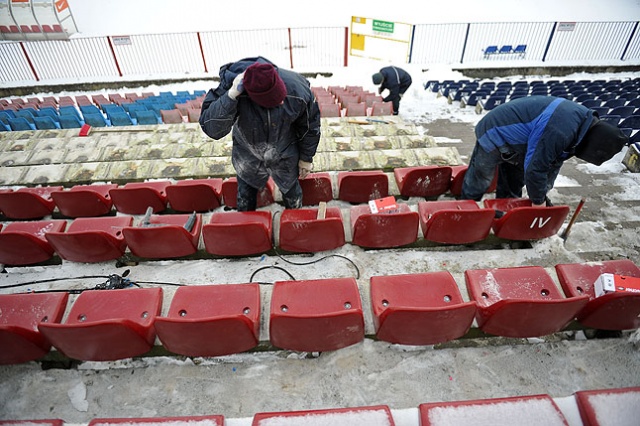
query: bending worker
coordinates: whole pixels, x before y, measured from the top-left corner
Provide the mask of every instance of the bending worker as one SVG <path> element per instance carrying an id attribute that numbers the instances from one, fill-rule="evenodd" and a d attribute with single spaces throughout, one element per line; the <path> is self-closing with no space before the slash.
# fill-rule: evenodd
<path id="1" fill-rule="evenodd" d="M 403 95 L 408 89 L 412 83 L 412 79 L 408 72 L 400 68 L 393 66 L 382 67 L 379 72 L 372 75 L 372 80 L 375 85 L 380 85 L 378 92 L 380 95 L 385 89 L 389 89 L 389 94 L 382 100 L 385 102 L 392 102 L 394 115 L 398 115 L 400 101 Z"/>

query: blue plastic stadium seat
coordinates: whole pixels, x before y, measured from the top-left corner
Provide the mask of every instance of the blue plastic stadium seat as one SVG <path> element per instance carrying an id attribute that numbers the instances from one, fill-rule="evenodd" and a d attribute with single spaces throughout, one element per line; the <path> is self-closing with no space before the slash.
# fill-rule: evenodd
<path id="1" fill-rule="evenodd" d="M 131 112 L 132 117 L 136 119 L 139 125 L 153 125 L 158 124 L 158 119 L 156 115 L 153 111 L 147 110 L 140 110 L 136 111 Z"/>
<path id="2" fill-rule="evenodd" d="M 18 117 L 14 118 L 10 118 L 9 121 L 10 126 L 11 130 L 18 131 L 35 130 L 35 126 L 32 127 L 32 126 L 29 122 L 25 117 Z"/>
<path id="3" fill-rule="evenodd" d="M 116 112 L 108 113 L 109 118 L 111 122 L 112 126 L 130 126 L 134 124 L 130 116 L 123 110 L 122 112 Z"/>
<path id="4" fill-rule="evenodd" d="M 107 122 L 103 114 L 96 108 L 97 112 L 91 113 L 85 113 L 84 116 L 85 123 L 93 127 L 107 127 Z"/>
<path id="5" fill-rule="evenodd" d="M 79 117 L 70 114 L 68 115 L 62 114 L 64 115 L 60 115 L 60 125 L 62 129 L 80 128 L 82 127 L 82 123 Z"/>
<path id="6" fill-rule="evenodd" d="M 52 117 L 47 116 L 45 117 L 34 117 L 34 122 L 36 129 L 41 130 L 45 130 L 58 129 L 59 127 Z"/>

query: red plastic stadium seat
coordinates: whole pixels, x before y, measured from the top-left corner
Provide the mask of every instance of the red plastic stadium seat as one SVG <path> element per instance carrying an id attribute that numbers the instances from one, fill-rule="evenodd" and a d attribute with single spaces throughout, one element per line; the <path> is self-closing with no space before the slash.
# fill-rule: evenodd
<path id="1" fill-rule="evenodd" d="M 383 276 L 371 276 L 370 281 L 371 300 L 373 311 L 373 319 L 377 338 L 388 342 L 409 345 L 429 345 L 449 341 L 465 335 L 471 326 L 476 312 L 476 302 L 464 302 L 456 282 L 449 272 L 438 272 Z"/>
<path id="2" fill-rule="evenodd" d="M 121 424 L 124 426 L 133 426 L 137 425 L 146 426 L 153 426 L 166 424 L 166 426 L 176 426 L 180 425 L 199 426 L 225 426 L 224 415 L 207 415 L 205 416 L 191 416 L 169 417 L 137 418 L 99 418 L 91 420 L 88 424 L 88 426 L 109 426 Z"/>
<path id="3" fill-rule="evenodd" d="M 98 184 L 96 185 L 77 185 L 68 190 L 53 192 L 51 195 L 60 212 L 65 216 L 74 218 L 79 217 L 93 217 L 107 215 L 111 211 L 113 203 L 109 194 L 110 190 L 118 187 L 118 184 Z"/>
<path id="4" fill-rule="evenodd" d="M 403 203 L 399 203 L 397 211 L 377 213 L 372 213 L 368 204 L 364 204 L 351 207 L 350 213 L 352 233 L 352 242 L 358 246 L 372 248 L 387 248 L 403 246 L 415 242 L 417 239 L 419 222 L 419 216 L 417 212 L 412 211 L 408 205 Z"/>
<path id="5" fill-rule="evenodd" d="M 0 295 L 0 344 L 3 349 L 0 353 L 0 364 L 16 364 L 39 359 L 48 353 L 52 344 L 40 333 L 37 327 L 38 323 L 42 322 L 59 323 L 62 319 L 68 301 L 68 293 L 62 293 L 39 293 L 5 294 Z"/>
<path id="6" fill-rule="evenodd" d="M 21 188 L 15 191 L 0 191 L 0 211 L 7 217 L 13 219 L 39 219 L 52 214 L 55 207 L 55 203 L 50 194 L 55 191 L 60 191 L 64 188 L 61 186 L 50 186 L 52 187 Z"/>
<path id="7" fill-rule="evenodd" d="M 168 201 L 172 209 L 179 212 L 208 212 L 220 207 L 221 203 L 222 179 L 219 178 L 205 179 L 181 180 L 175 184 L 167 186 L 166 191 Z"/>
<path id="8" fill-rule="evenodd" d="M 225 179 L 222 184 L 222 194 L 224 205 L 233 208 L 237 208 L 237 177 L 230 177 L 232 178 Z M 270 177 L 265 187 L 258 192 L 257 207 L 264 207 L 274 203 L 275 186 L 274 182 Z"/>
<path id="9" fill-rule="evenodd" d="M 42 323 L 38 325 L 39 330 L 57 349 L 70 358 L 85 361 L 110 361 L 142 355 L 152 348 L 156 335 L 154 325 L 155 318 L 159 315 L 162 307 L 162 288 L 137 288 L 135 289 L 105 290 L 89 290 L 81 293 L 71 307 L 66 321 L 60 324 Z"/>
<path id="10" fill-rule="evenodd" d="M 448 166 L 419 166 L 415 167 L 394 168 L 394 176 L 398 186 L 400 193 L 403 197 L 414 197 L 435 198 L 448 191 L 450 187 L 452 168 Z"/>
<path id="11" fill-rule="evenodd" d="M 204 225 L 202 232 L 205 249 L 208 253 L 221 256 L 243 256 L 263 253 L 273 249 L 272 236 L 272 216 L 270 211 L 250 211 L 248 212 L 219 212 L 213 213 L 209 223 Z"/>
<path id="12" fill-rule="evenodd" d="M 42 426 L 62 426 L 66 423 L 61 419 L 38 419 L 36 420 L 0 420 L 0 425 L 33 426 L 33 425 Z"/>
<path id="13" fill-rule="evenodd" d="M 389 184 L 387 175 L 381 170 L 373 171 L 346 171 L 338 172 L 338 187 L 339 199 L 345 201 L 358 204 L 368 202 L 369 200 L 381 198 L 388 196 L 388 186 Z"/>
<path id="14" fill-rule="evenodd" d="M 640 293 L 622 292 L 615 292 L 595 297 L 594 284 L 597 278 L 603 273 L 609 273 L 640 278 L 640 268 L 631 261 L 626 259 L 590 263 L 564 264 L 556 265 L 556 271 L 561 285 L 566 294 L 572 297 L 587 295 L 590 300 L 578 314 L 576 320 L 585 326 L 598 329 L 613 330 L 635 329 L 640 327 Z"/>
<path id="15" fill-rule="evenodd" d="M 569 425 L 562 412 L 550 396 L 545 394 L 527 396 L 448 402 L 425 403 L 419 405 L 420 425 L 425 426 L 450 425 L 465 426 L 488 424 L 495 426 L 511 426 L 515 424 L 524 424 L 554 426 L 565 426 Z"/>
<path id="16" fill-rule="evenodd" d="M 270 341 L 276 347 L 298 351 L 319 352 L 336 350 L 359 342 L 364 339 L 364 319 L 358 286 L 354 278 L 335 278 L 316 280 L 286 281 L 276 282 L 273 288 L 270 311 Z"/>
<path id="17" fill-rule="evenodd" d="M 565 298 L 544 268 L 537 266 L 470 270 L 465 271 L 465 279 L 470 298 L 479 304 L 476 318 L 479 328 L 490 334 L 508 337 L 535 337 L 547 335 L 561 330 L 576 317 L 577 313 L 587 304 L 588 296 Z"/>
<path id="18" fill-rule="evenodd" d="M 345 242 L 344 228 L 340 208 L 336 207 L 326 208 L 326 214 L 324 219 L 317 219 L 318 209 L 286 209 L 282 212 L 280 222 L 279 247 L 287 251 L 305 253 L 310 253 L 331 250 L 343 246 Z"/>
<path id="19" fill-rule="evenodd" d="M 451 166 L 452 170 L 452 176 L 450 186 L 450 193 L 455 196 L 459 196 L 461 193 L 465 174 L 468 168 L 468 165 L 459 165 L 455 166 Z M 496 192 L 495 191 L 497 187 L 497 180 L 498 174 L 496 173 L 492 182 L 486 193 Z"/>
<path id="20" fill-rule="evenodd" d="M 418 203 L 418 207 L 421 227 L 425 240 L 448 244 L 470 244 L 485 239 L 491 231 L 495 213 L 490 209 L 481 209 L 474 200 L 447 200 L 445 201 L 427 201 Z"/>
<path id="21" fill-rule="evenodd" d="M 386 405 L 379 405 L 377 406 L 342 408 L 284 412 L 256 413 L 253 418 L 252 426 L 264 426 L 269 425 L 290 426 L 307 424 L 328 425 L 381 425 L 394 426 L 395 424 L 390 408 Z"/>
<path id="22" fill-rule="evenodd" d="M 195 221 L 189 230 L 185 226 L 192 216 L 188 214 L 169 214 L 165 215 L 151 215 L 148 225 L 142 224 L 136 227 L 132 226 L 125 227 L 122 231 L 126 242 L 130 250 L 134 255 L 145 258 L 153 258 L 162 259 L 183 257 L 193 254 L 198 250 L 199 240 L 202 228 L 202 214 L 195 214 Z"/>
<path id="23" fill-rule="evenodd" d="M 320 113 L 321 117 L 341 117 L 341 108 L 339 104 L 335 103 L 320 103 L 319 105 Z"/>
<path id="24" fill-rule="evenodd" d="M 219 356 L 242 352 L 254 348 L 259 343 L 260 321 L 260 291 L 258 283 L 250 284 L 229 284 L 180 287 L 176 290 L 167 316 L 156 318 L 155 326 L 160 340 L 165 348 L 172 352 L 187 356 Z"/>
<path id="25" fill-rule="evenodd" d="M 127 246 L 122 230 L 133 223 L 133 218 L 129 216 L 116 216 L 114 217 L 80 218 L 73 220 L 66 231 L 53 232 L 46 234 L 47 240 L 58 254 L 62 258 L 69 261 L 90 263 L 101 262 L 116 259 L 124 255 Z"/>
<path id="26" fill-rule="evenodd" d="M 8 223 L 0 233 L 0 263 L 8 265 L 28 265 L 43 262 L 52 258 L 54 253 L 54 249 L 46 239 L 46 235 L 50 232 L 60 232 L 64 230 L 66 226 L 66 221 L 62 220 L 46 220 L 42 221 L 22 222 L 14 222 Z"/>
<path id="27" fill-rule="evenodd" d="M 555 235 L 562 226 L 569 212 L 569 206 L 537 207 L 533 207 L 530 200 L 526 199 L 490 199 L 484 201 L 484 206 L 488 208 L 505 212 L 504 216 L 494 220 L 492 227 L 494 233 L 497 237 L 510 240 L 535 240 L 549 237 Z"/>
<path id="28" fill-rule="evenodd" d="M 327 202 L 333 199 L 332 181 L 329 173 L 325 172 L 318 173 L 311 173 L 304 179 L 299 179 L 300 187 L 301 185 L 303 195 L 302 204 L 305 205 L 319 205 L 320 202 Z"/>
<path id="29" fill-rule="evenodd" d="M 371 116 L 385 116 L 393 114 L 393 107 L 391 102 L 384 102 L 374 101 L 372 104 Z"/>
<path id="30" fill-rule="evenodd" d="M 637 424 L 640 413 L 640 387 L 629 387 L 627 388 L 621 388 L 578 391 L 574 394 L 583 425 L 587 426 L 610 425 L 632 425 Z"/>
<path id="31" fill-rule="evenodd" d="M 350 117 L 365 117 L 367 114 L 367 105 L 363 102 L 350 102 L 346 105 L 345 116 Z"/>
<path id="32" fill-rule="evenodd" d="M 172 183 L 169 181 L 151 181 L 149 182 L 131 182 L 126 184 L 122 187 L 111 189 L 109 192 L 117 211 L 127 214 L 145 214 L 148 207 L 152 207 L 154 213 L 163 212 L 167 206 L 167 202 L 166 188 Z"/>

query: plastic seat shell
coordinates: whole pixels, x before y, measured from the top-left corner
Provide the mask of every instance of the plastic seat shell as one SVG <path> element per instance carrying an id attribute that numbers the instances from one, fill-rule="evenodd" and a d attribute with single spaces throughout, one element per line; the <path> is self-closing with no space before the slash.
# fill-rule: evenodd
<path id="1" fill-rule="evenodd" d="M 166 187 L 166 192 L 169 204 L 174 211 L 181 212 L 209 212 L 221 206 L 222 178 L 211 178 L 209 179 L 203 179 L 181 180 L 174 184 Z"/>
<path id="2" fill-rule="evenodd" d="M 325 218 L 317 219 L 318 209 L 313 208 L 293 209 L 285 209 L 280 216 L 279 239 L 278 245 L 281 249 L 292 252 L 309 253 L 331 250 L 343 246 L 345 242 L 345 236 L 341 210 L 337 207 L 328 207 L 326 211 Z"/>
<path id="3" fill-rule="evenodd" d="M 338 199 L 356 204 L 365 203 L 370 200 L 382 198 L 388 196 L 388 186 L 389 184 L 387 175 L 380 169 L 375 171 L 346 171 L 338 172 Z"/>
<path id="4" fill-rule="evenodd" d="M 444 200 L 442 201 L 426 201 L 418 203 L 418 209 L 421 229 L 425 240 L 446 244 L 468 244 L 484 240 L 490 233 L 495 213 L 490 209 L 481 209 L 474 200 Z"/>
<path id="5" fill-rule="evenodd" d="M 252 426 L 258 426 L 275 423 L 288 425 L 299 424 L 307 424 L 309 419 L 313 419 L 313 424 L 356 424 L 364 420 L 369 422 L 374 425 L 381 425 L 396 426 L 390 408 L 386 405 L 379 405 L 378 406 L 356 407 L 313 410 L 282 412 L 266 412 L 256 413 L 253 418 Z"/>
<path id="6" fill-rule="evenodd" d="M 52 192 L 51 195 L 60 212 L 65 216 L 74 218 L 81 217 L 94 217 L 107 215 L 111 212 L 113 204 L 109 194 L 110 190 L 118 187 L 118 184 L 97 184 L 95 185 L 77 185 L 68 190 Z"/>
<path id="7" fill-rule="evenodd" d="M 148 182 L 133 182 L 127 183 L 122 187 L 111 189 L 109 192 L 116 210 L 122 213 L 136 215 L 145 214 L 148 207 L 152 207 L 154 213 L 163 212 L 167 207 L 167 202 L 166 187 L 172 184 L 170 181 L 150 181 Z"/>
<path id="8" fill-rule="evenodd" d="M 401 196 L 406 197 L 416 197 L 433 198 L 445 193 L 449 190 L 451 184 L 452 168 L 447 166 L 417 166 L 415 167 L 403 167 L 394 169 L 394 176 Z"/>
<path id="9" fill-rule="evenodd" d="M 42 221 L 18 222 L 11 222 L 6 225 L 0 233 L 0 263 L 7 265 L 28 265 L 35 264 L 46 261 L 52 258 L 54 254 L 54 249 L 45 237 L 49 232 L 61 232 L 65 229 L 67 222 L 63 220 L 40 220 Z"/>
<path id="10" fill-rule="evenodd" d="M 232 211 L 228 212 L 215 212 L 211 215 L 210 222 L 203 225 L 202 234 L 205 250 L 209 253 L 221 256 L 242 256 L 258 254 L 266 252 L 273 248 L 272 235 L 272 216 L 270 211 L 259 211 L 239 212 Z"/>
<path id="11" fill-rule="evenodd" d="M 569 212 L 569 206 L 537 207 L 531 206 L 531 201 L 527 199 L 489 199 L 484 201 L 485 207 L 505 212 L 503 216 L 494 220 L 492 227 L 493 233 L 499 238 L 511 240 L 535 240 L 549 237 L 557 234 L 559 230 L 562 226 Z"/>
<path id="12" fill-rule="evenodd" d="M 196 253 L 202 228 L 202 214 L 196 214 L 194 224 L 190 230 L 185 229 L 185 225 L 190 218 L 190 214 L 167 214 L 163 215 L 152 215 L 148 227 L 143 224 L 139 226 L 126 226 L 122 231 L 126 242 L 130 250 L 134 255 L 145 258 L 156 258 L 160 259 L 184 257 Z"/>
<path id="13" fill-rule="evenodd" d="M 14 191 L 0 191 L 0 211 L 7 217 L 13 219 L 39 219 L 51 214 L 55 208 L 55 203 L 50 194 L 55 191 L 60 191 L 64 188 L 61 186 L 46 186 L 48 187 L 25 188 L 21 188 Z"/>
<path id="14" fill-rule="evenodd" d="M 350 210 L 350 221 L 352 229 L 352 243 L 362 247 L 375 248 L 388 248 L 404 246 L 413 243 L 417 240 L 419 224 L 419 216 L 417 212 L 412 211 L 408 205 L 403 203 L 397 203 L 398 209 L 394 212 L 390 212 L 372 213 L 368 204 L 364 204 L 356 206 L 352 206 Z"/>

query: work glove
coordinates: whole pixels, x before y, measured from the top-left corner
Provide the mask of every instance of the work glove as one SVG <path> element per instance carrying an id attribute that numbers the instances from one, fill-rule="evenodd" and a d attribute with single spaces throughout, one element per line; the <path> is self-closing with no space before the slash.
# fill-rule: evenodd
<path id="1" fill-rule="evenodd" d="M 298 167 L 299 165 L 299 178 L 302 179 L 306 178 L 308 174 L 312 171 L 313 167 L 313 163 L 304 161 L 303 160 L 299 160 Z"/>
<path id="2" fill-rule="evenodd" d="M 244 72 L 239 74 L 238 74 L 233 81 L 232 86 L 228 91 L 228 95 L 231 99 L 236 100 L 237 96 L 241 94 L 243 91 L 243 82 Z"/>

